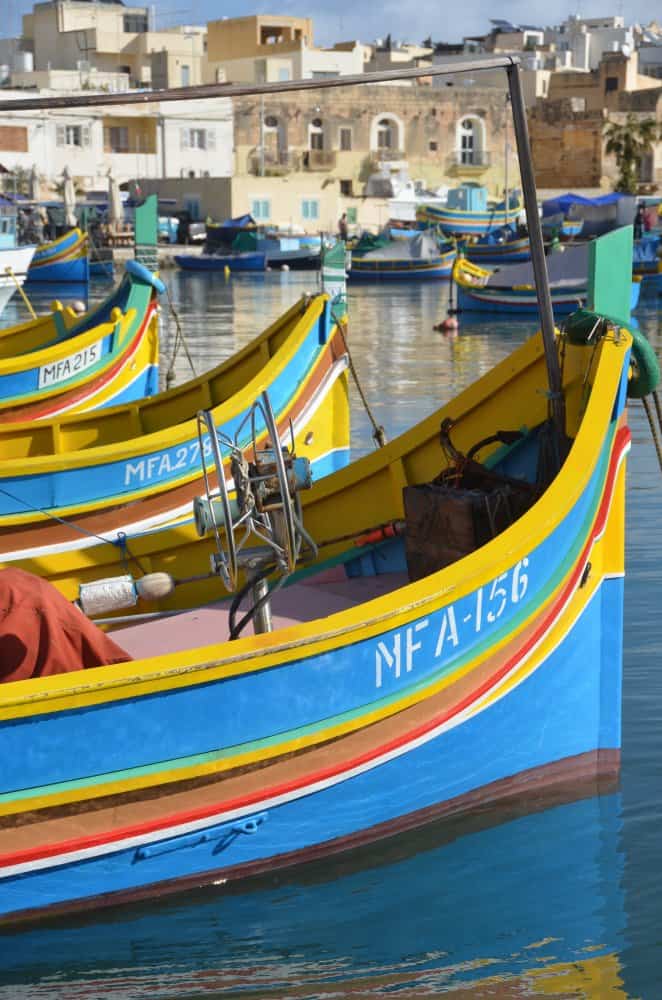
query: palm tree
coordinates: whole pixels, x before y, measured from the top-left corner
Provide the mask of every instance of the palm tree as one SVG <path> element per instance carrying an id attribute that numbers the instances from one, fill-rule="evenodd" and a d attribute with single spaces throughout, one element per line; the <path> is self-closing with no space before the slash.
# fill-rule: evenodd
<path id="1" fill-rule="evenodd" d="M 630 194 L 637 194 L 639 166 L 645 154 L 651 151 L 653 144 L 658 138 L 658 128 L 655 119 L 639 119 L 633 114 L 628 114 L 624 123 L 620 123 L 608 121 L 605 126 L 605 136 L 607 140 L 605 148 L 606 154 L 614 154 L 619 172 L 616 190 Z"/>

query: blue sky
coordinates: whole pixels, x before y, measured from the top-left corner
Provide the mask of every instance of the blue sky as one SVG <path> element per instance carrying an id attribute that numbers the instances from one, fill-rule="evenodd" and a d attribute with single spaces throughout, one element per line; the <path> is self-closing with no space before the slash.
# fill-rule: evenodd
<path id="1" fill-rule="evenodd" d="M 612 5 L 595 0 L 580 5 L 554 0 L 510 0 L 502 5 L 482 0 L 456 5 L 437 0 L 384 0 L 380 3 L 357 3 L 353 0 L 277 0 L 252 6 L 240 0 L 226 0 L 225 4 L 216 0 L 159 0 L 152 5 L 156 13 L 157 27 L 181 23 L 202 23 L 224 16 L 232 17 L 258 13 L 277 13 L 313 17 L 316 44 L 329 44 L 336 40 L 355 38 L 368 42 L 391 33 L 393 38 L 419 41 L 430 34 L 435 40 L 458 41 L 463 35 L 483 33 L 488 29 L 490 16 L 531 23 L 559 23 L 570 13 L 580 13 L 587 18 L 625 12 L 628 23 L 647 22 L 654 14 L 650 0 L 636 0 L 626 5 L 620 0 Z M 6 35 L 20 32 L 20 15 L 32 9 L 33 0 L 0 0 L 0 6 L 7 13 L 0 27 L 0 33 Z"/>

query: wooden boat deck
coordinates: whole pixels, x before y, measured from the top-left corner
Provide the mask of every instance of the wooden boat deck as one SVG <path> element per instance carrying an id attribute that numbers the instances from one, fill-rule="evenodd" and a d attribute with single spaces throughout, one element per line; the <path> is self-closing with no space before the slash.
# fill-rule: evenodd
<path id="1" fill-rule="evenodd" d="M 325 617 L 391 592 L 408 583 L 407 573 L 389 573 L 365 577 L 347 578 L 342 567 L 337 567 L 309 580 L 286 587 L 272 596 L 272 618 L 274 630 Z M 113 639 L 131 656 L 136 659 L 183 651 L 194 647 L 227 641 L 229 637 L 229 612 L 230 604 L 227 600 L 216 604 L 119 628 L 113 631 Z M 243 612 L 248 609 L 250 602 L 245 600 L 241 607 Z M 251 635 L 253 630 L 249 623 L 244 634 Z"/>

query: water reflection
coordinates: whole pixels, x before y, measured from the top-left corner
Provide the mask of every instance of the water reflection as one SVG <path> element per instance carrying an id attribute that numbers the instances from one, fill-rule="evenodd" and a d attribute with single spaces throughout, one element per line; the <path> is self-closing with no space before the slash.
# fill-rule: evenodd
<path id="1" fill-rule="evenodd" d="M 259 882 L 237 893 L 220 888 L 86 922 L 63 924 L 2 937 L 4 997 L 20 997 L 23 985 L 32 983 L 30 996 L 52 998 L 152 996 L 165 997 L 243 996 L 248 997 L 374 997 L 394 992 L 407 997 L 456 996 L 624 996 L 619 968 L 624 918 L 621 882 L 623 863 L 619 847 L 620 793 L 614 792 L 568 802 L 573 795 L 596 792 L 585 786 L 482 812 L 468 821 L 440 824 L 340 860 L 331 860 L 290 877 Z"/>
<path id="2" fill-rule="evenodd" d="M 659 601 L 661 574 L 657 530 L 662 508 L 657 461 L 641 406 L 630 406 L 633 447 L 629 462 L 624 681 L 622 792 L 556 806 L 531 815 L 495 819 L 484 829 L 422 832 L 392 846 L 279 883 L 267 883 L 241 894 L 205 894 L 142 909 L 0 937 L 0 994 L 1 998 L 156 997 L 239 996 L 243 997 L 440 996 L 656 997 L 662 994 L 657 956 L 660 891 L 660 826 L 662 787 L 659 752 L 662 699 L 659 677 L 662 631 Z M 421 419 L 499 361 L 532 332 L 531 321 L 505 318 L 495 325 L 464 314 L 456 337 L 433 330 L 446 311 L 447 288 L 432 284 L 394 288 L 350 287 L 350 343 L 357 368 L 376 417 L 391 437 Z M 316 291 L 316 275 L 288 273 L 230 278 L 163 272 L 198 370 L 209 368 L 246 344 L 306 291 Z M 353 454 L 372 449 L 371 427 L 352 385 Z M 656 298 L 645 296 L 637 315 L 640 326 L 660 352 L 662 336 Z M 170 360 L 176 325 L 165 301 L 162 314 L 162 371 Z M 15 296 L 2 319 L 9 324 L 26 315 Z M 175 360 L 178 383 L 190 376 L 182 351 Z M 107 294 L 107 283 L 91 285 L 93 302 Z M 39 300 L 45 308 L 55 295 L 50 288 Z M 59 293 L 65 303 L 79 294 Z"/>

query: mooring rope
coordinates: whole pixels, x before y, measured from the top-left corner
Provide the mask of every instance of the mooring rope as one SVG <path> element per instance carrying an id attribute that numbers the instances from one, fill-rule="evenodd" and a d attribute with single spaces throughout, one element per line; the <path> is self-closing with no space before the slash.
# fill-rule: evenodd
<path id="1" fill-rule="evenodd" d="M 351 373 L 361 400 L 373 428 L 372 436 L 379 448 L 384 447 L 387 441 L 385 429 L 382 425 L 378 424 L 374 416 L 360 381 L 346 337 L 343 324 L 332 309 L 331 314 L 339 330 L 347 356 L 350 373 Z"/>
<path id="2" fill-rule="evenodd" d="M 175 378 L 174 366 L 180 344 L 182 345 L 191 369 L 194 379 L 197 374 L 192 358 L 180 321 L 179 316 L 173 302 L 168 285 L 164 283 L 166 290 L 166 296 L 170 313 L 172 314 L 176 327 L 176 332 L 172 355 L 166 374 L 165 379 L 166 389 L 170 388 Z"/>

